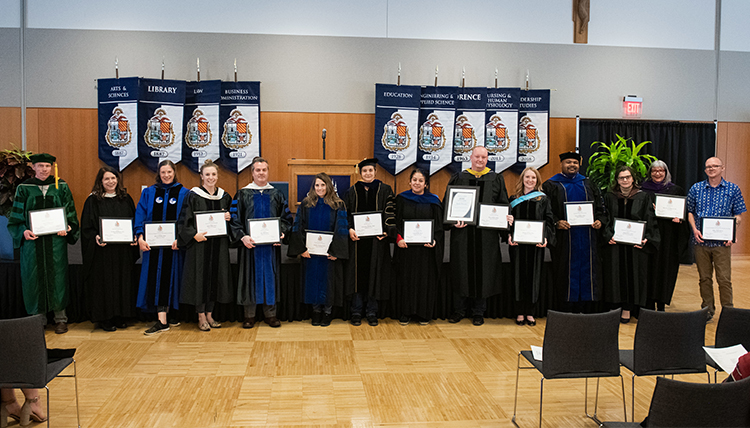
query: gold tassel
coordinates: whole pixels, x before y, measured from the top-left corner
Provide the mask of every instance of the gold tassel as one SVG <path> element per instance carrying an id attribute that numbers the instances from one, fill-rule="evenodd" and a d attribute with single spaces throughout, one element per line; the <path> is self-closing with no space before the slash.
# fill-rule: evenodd
<path id="1" fill-rule="evenodd" d="M 56 189 L 60 190 L 59 189 L 59 178 L 58 169 L 58 165 L 56 162 L 54 166 L 55 170 L 55 183 Z"/>

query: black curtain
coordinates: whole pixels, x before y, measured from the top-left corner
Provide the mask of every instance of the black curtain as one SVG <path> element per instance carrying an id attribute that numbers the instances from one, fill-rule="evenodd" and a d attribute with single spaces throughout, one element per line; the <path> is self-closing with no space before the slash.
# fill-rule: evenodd
<path id="1" fill-rule="evenodd" d="M 653 142 L 644 146 L 641 152 L 653 155 L 668 165 L 674 183 L 684 188 L 686 193 L 693 184 L 706 178 L 703 172 L 706 159 L 715 155 L 716 132 L 714 123 L 694 123 L 649 121 L 581 119 L 579 125 L 579 144 L 580 152 L 583 157 L 581 172 L 585 175 L 589 157 L 593 154 L 595 149 L 591 147 L 592 142 L 599 141 L 608 144 L 617 140 L 616 134 L 626 138 L 631 138 L 637 144 L 647 140 Z"/>

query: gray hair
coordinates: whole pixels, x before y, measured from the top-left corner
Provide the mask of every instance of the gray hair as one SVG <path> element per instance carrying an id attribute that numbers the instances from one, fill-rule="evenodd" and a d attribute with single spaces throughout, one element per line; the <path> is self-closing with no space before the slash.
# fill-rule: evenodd
<path id="1" fill-rule="evenodd" d="M 648 179 L 651 180 L 651 173 L 653 168 L 663 168 L 665 171 L 665 176 L 664 185 L 672 182 L 671 174 L 666 163 L 661 160 L 656 160 L 649 166 L 648 173 Z"/>

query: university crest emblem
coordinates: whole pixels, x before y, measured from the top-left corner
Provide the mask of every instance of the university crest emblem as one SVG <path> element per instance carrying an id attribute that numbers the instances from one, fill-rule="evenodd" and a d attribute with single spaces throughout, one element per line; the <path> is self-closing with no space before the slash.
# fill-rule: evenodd
<path id="1" fill-rule="evenodd" d="M 130 143 L 132 135 L 129 120 L 123 112 L 121 108 L 115 107 L 112 114 L 107 123 L 107 131 L 105 135 L 105 139 L 110 146 L 118 148 L 124 147 Z"/>
<path id="2" fill-rule="evenodd" d="M 444 128 L 437 115 L 433 113 L 428 116 L 424 124 L 420 127 L 419 146 L 423 151 L 430 152 L 439 151 L 445 147 L 445 135 Z"/>
<path id="3" fill-rule="evenodd" d="M 392 114 L 391 118 L 384 126 L 384 132 L 381 140 L 384 148 L 391 151 L 396 152 L 404 150 L 408 148 L 410 144 L 410 135 L 409 128 L 407 124 L 400 113 L 397 112 Z"/>
<path id="4" fill-rule="evenodd" d="M 525 155 L 533 152 L 539 149 L 541 143 L 538 131 L 536 127 L 528 116 L 523 116 L 520 121 L 519 140 L 519 154 Z"/>
<path id="5" fill-rule="evenodd" d="M 490 120 L 486 125 L 486 129 L 485 146 L 490 153 L 496 154 L 506 150 L 510 147 L 511 139 L 507 131 L 507 127 L 502 122 L 498 115 L 492 115 Z"/>
<path id="6" fill-rule="evenodd" d="M 187 123 L 186 144 L 193 149 L 198 149 L 206 146 L 210 144 L 212 140 L 212 132 L 210 123 L 201 109 L 195 109 L 191 118 Z"/>
<path id="7" fill-rule="evenodd" d="M 454 153 L 466 153 L 471 152 L 477 143 L 474 128 L 465 115 L 461 115 L 456 118 L 456 123 L 453 143 L 454 147 Z"/>
<path id="8" fill-rule="evenodd" d="M 245 148 L 252 142 L 252 136 L 248 122 L 239 109 L 234 109 L 224 124 L 224 131 L 222 135 L 222 141 L 225 147 L 234 150 Z"/>
<path id="9" fill-rule="evenodd" d="M 145 141 L 148 146 L 158 150 L 171 146 L 175 140 L 175 136 L 173 128 L 173 124 L 171 120 L 164 109 L 157 109 L 153 116 L 149 120 L 147 124 L 147 129 L 145 135 Z"/>

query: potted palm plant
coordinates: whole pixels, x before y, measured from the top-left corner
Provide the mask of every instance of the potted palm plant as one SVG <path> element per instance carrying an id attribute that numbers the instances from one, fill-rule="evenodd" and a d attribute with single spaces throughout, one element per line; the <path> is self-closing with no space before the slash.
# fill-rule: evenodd
<path id="1" fill-rule="evenodd" d="M 645 145 L 651 143 L 651 141 L 644 141 L 637 145 L 631 138 L 625 138 L 616 134 L 617 140 L 608 145 L 603 142 L 596 142 L 592 143 L 592 147 L 598 146 L 597 151 L 593 153 L 589 159 L 586 174 L 593 183 L 602 191 L 606 192 L 607 188 L 615 181 L 615 176 L 617 168 L 623 165 L 630 166 L 635 172 L 637 181 L 642 182 L 646 177 L 648 168 L 652 162 L 656 160 L 654 156 L 640 152 Z"/>
<path id="2" fill-rule="evenodd" d="M 30 165 L 29 152 L 13 148 L 15 149 L 0 150 L 0 258 L 5 259 L 14 259 L 14 255 L 12 238 L 7 229 L 8 219 L 10 215 L 17 186 L 27 179 L 34 176 L 34 172 Z"/>

